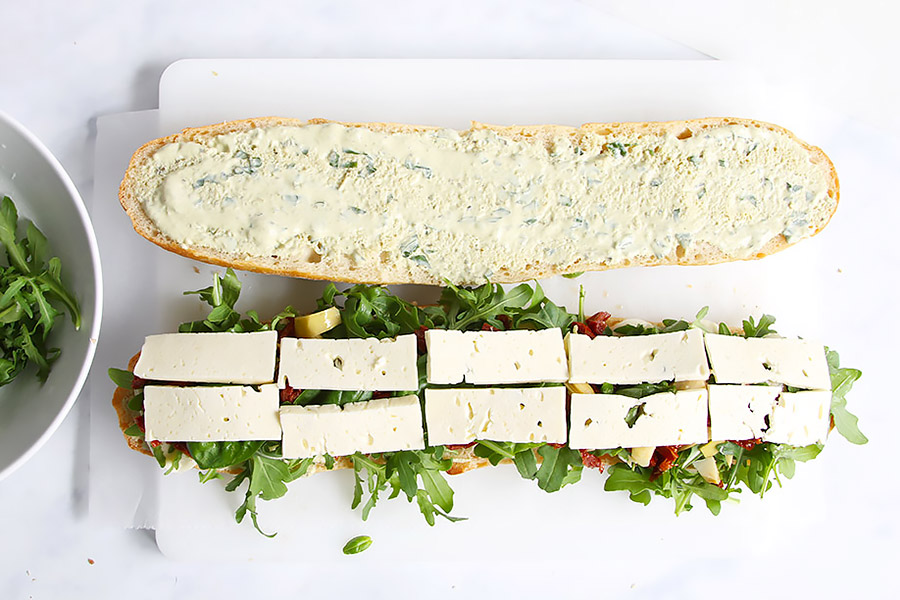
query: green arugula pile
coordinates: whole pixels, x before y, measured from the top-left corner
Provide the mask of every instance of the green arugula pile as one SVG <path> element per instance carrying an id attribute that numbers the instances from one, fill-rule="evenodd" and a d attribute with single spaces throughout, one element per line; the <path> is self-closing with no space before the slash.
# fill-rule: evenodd
<path id="1" fill-rule="evenodd" d="M 596 465 L 604 458 L 620 461 L 610 467 L 604 489 L 628 491 L 632 500 L 647 505 L 654 494 L 674 499 L 676 513 L 691 509 L 692 497 L 697 495 L 717 515 L 721 504 L 744 487 L 762 496 L 780 476 L 791 478 L 796 461 L 812 460 L 822 449 L 821 444 L 800 448 L 771 443 L 747 444 L 723 442 L 714 456 L 721 476 L 722 485 L 707 483 L 693 465 L 704 456 L 698 446 L 673 449 L 667 469 L 634 465 L 629 450 L 620 448 L 581 452 L 559 444 L 498 442 L 478 439 L 471 450 L 494 465 L 508 459 L 524 479 L 534 480 L 543 491 L 552 492 L 581 479 L 585 464 Z M 342 291 L 330 283 L 316 303 L 319 310 L 335 306 L 341 313 L 341 324 L 322 335 L 329 338 L 391 337 L 436 328 L 465 330 L 562 328 L 565 333 L 584 318 L 582 305 L 577 316 L 548 300 L 539 284 L 521 284 L 507 290 L 489 283 L 471 289 L 446 286 L 436 305 L 418 306 L 402 299 L 380 286 L 354 285 Z M 286 460 L 281 457 L 281 442 L 258 442 L 148 443 L 161 466 L 176 469 L 185 453 L 199 466 L 201 482 L 221 477 L 223 470 L 235 474 L 225 487 L 233 492 L 246 482 L 245 499 L 234 515 L 240 523 L 248 513 L 258 531 L 257 499 L 272 500 L 287 493 L 287 484 L 317 468 L 333 469 L 336 458 Z M 461 519 L 451 515 L 454 494 L 445 477 L 460 449 L 439 447 L 365 455 L 358 453 L 341 460 L 355 472 L 351 508 L 360 507 L 363 520 L 380 499 L 403 497 L 416 504 L 428 523 L 433 526 L 436 515 L 452 521 Z M 185 294 L 196 294 L 212 308 L 206 319 L 180 325 L 179 332 L 280 330 L 291 325 L 296 312 L 290 306 L 266 323 L 251 311 L 242 316 L 235 308 L 242 286 L 230 268 L 222 279 L 217 275 L 212 286 Z M 832 414 L 837 430 L 854 444 L 866 443 L 853 415 L 847 412 L 845 395 L 861 372 L 840 368 L 836 352 L 827 351 L 833 390 Z M 303 390 L 288 401 L 300 405 L 345 404 L 373 399 L 373 392 Z M 659 326 L 626 325 L 602 332 L 606 335 L 643 335 L 684 330 L 693 327 L 716 329 L 705 324 L 706 307 L 692 321 L 666 320 Z M 637 398 L 675 389 L 672 382 L 655 384 L 595 386 L 598 393 L 615 393 Z M 741 335 L 759 337 L 772 333 L 773 318 L 765 314 L 758 322 L 748 318 Z M 142 392 L 136 388 L 127 406 L 139 419 L 124 433 L 142 438 Z M 110 376 L 119 387 L 131 389 L 135 380 L 129 371 L 110 369 Z M 393 395 L 424 394 L 426 364 L 424 355 L 419 357 L 419 388 Z M 634 422 L 642 416 L 639 404 L 629 416 Z M 361 551 L 368 543 L 350 544 L 350 551 Z M 723 323 L 716 332 L 733 334 Z"/>
<path id="2" fill-rule="evenodd" d="M 8 384 L 30 364 L 36 367 L 38 380 L 43 383 L 49 375 L 52 364 L 60 356 L 60 349 L 48 346 L 48 336 L 57 318 L 64 314 L 57 307 L 67 310 L 76 330 L 81 327 L 81 318 L 77 301 L 61 282 L 61 260 L 57 257 L 51 257 L 47 239 L 31 221 L 26 224 L 24 238 L 18 239 L 19 218 L 15 205 L 9 197 L 4 197 L 0 203 L 0 240 L 7 258 L 7 265 L 0 267 L 0 356 L 0 386 Z"/>

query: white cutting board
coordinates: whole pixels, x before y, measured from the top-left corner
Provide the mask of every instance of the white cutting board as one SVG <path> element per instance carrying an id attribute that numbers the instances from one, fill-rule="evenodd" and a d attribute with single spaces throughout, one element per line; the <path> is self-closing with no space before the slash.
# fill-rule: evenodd
<path id="1" fill-rule="evenodd" d="M 489 469 L 450 479 L 456 493 L 456 514 L 469 517 L 467 522 L 426 527 L 416 508 L 402 500 L 382 501 L 365 524 L 349 507 L 353 488 L 349 472 L 326 474 L 293 483 L 286 498 L 259 504 L 262 527 L 280 532 L 274 540 L 257 535 L 249 524 L 235 525 L 232 515 L 240 494 L 226 494 L 218 482 L 200 486 L 193 472 L 160 479 L 157 542 L 167 556 L 184 559 L 333 561 L 345 541 L 358 533 L 372 535 L 377 544 L 355 560 L 449 561 L 477 553 L 508 560 L 539 556 L 548 548 L 564 548 L 574 556 L 595 555 L 601 547 L 604 561 L 617 567 L 604 572 L 607 578 L 647 580 L 645 565 L 657 551 L 676 569 L 679 561 L 716 554 L 725 546 L 761 554 L 771 544 L 824 527 L 827 497 L 821 493 L 827 458 L 798 468 L 798 477 L 761 503 L 745 498 L 740 506 L 726 506 L 718 519 L 707 514 L 701 500 L 693 513 L 674 519 L 671 502 L 659 498 L 646 508 L 628 502 L 626 494 L 602 492 L 603 477 L 587 469 L 582 483 L 552 495 L 543 494 L 533 483 L 520 480 L 512 468 Z M 271 115 L 356 121 L 391 121 L 465 128 L 471 120 L 500 124 L 555 123 L 573 125 L 594 121 L 661 120 L 716 116 L 750 117 L 784 124 L 812 143 L 828 148 L 830 122 L 812 107 L 792 101 L 789 91 L 770 88 L 759 76 L 713 61 L 489 60 L 185 60 L 171 65 L 160 81 L 159 135 L 223 120 Z M 587 290 L 586 313 L 604 309 L 618 316 L 690 318 L 706 304 L 713 319 L 737 323 L 748 314 L 772 313 L 778 317 L 779 332 L 816 338 L 824 332 L 827 297 L 822 292 L 834 276 L 819 263 L 831 240 L 826 233 L 765 260 L 707 267 L 660 267 L 589 273 L 576 280 L 556 278 L 542 282 L 549 297 L 575 310 L 579 285 Z M 310 308 L 322 284 L 289 282 L 274 276 L 242 276 L 248 283 L 240 306 L 269 316 L 284 304 Z M 209 282 L 164 268 L 154 270 L 160 302 L 152 310 L 176 323 L 196 316 L 197 308 L 188 309 L 176 286 L 188 278 L 195 289 Z M 422 286 L 399 286 L 399 293 L 412 300 L 435 301 L 436 290 Z M 615 559 L 602 541 L 615 538 Z M 641 564 L 624 558 L 643 555 Z"/>

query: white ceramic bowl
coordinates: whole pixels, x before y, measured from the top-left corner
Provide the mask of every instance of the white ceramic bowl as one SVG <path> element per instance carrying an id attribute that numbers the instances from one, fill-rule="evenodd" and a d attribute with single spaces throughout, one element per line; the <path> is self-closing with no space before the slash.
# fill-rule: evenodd
<path id="1" fill-rule="evenodd" d="M 51 255 L 59 256 L 62 262 L 62 280 L 79 301 L 82 318 L 82 328 L 76 332 L 68 316 L 57 321 L 50 335 L 50 345 L 61 349 L 61 355 L 55 363 L 47 381 L 41 386 L 30 366 L 10 384 L 0 388 L 0 480 L 23 464 L 46 442 L 63 420 L 76 400 L 87 376 L 95 352 L 100 326 L 102 307 L 101 269 L 96 239 L 84 204 L 75 186 L 58 161 L 34 135 L 0 111 L 0 196 L 9 195 L 18 209 L 20 220 L 24 217 L 32 220 L 48 239 Z"/>

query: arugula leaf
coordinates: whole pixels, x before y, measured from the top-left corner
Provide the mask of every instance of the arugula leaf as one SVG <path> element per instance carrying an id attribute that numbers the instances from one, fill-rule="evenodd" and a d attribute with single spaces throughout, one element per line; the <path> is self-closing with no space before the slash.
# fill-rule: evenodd
<path id="1" fill-rule="evenodd" d="M 262 323 L 255 312 L 251 311 L 244 317 L 234 308 L 239 296 L 242 285 L 232 269 L 227 268 L 224 278 L 215 273 L 213 285 L 199 290 L 184 292 L 184 295 L 197 295 L 213 308 L 204 320 L 182 323 L 177 330 L 181 333 L 204 332 L 251 332 L 274 329 L 285 317 L 294 316 L 293 310 L 289 307 L 268 325 Z"/>
<path id="2" fill-rule="evenodd" d="M 527 323 L 535 325 L 541 329 L 557 327 L 567 331 L 575 320 L 574 316 L 566 311 L 565 308 L 559 306 L 550 301 L 545 299 L 536 310 L 524 312 L 517 321 L 517 326 L 521 327 Z"/>
<path id="3" fill-rule="evenodd" d="M 31 273 L 32 270 L 29 265 L 25 247 L 16 241 L 16 234 L 18 227 L 18 215 L 17 210 L 12 200 L 6 195 L 0 203 L 0 242 L 5 247 L 9 262 L 9 264 L 21 273 Z"/>
<path id="4" fill-rule="evenodd" d="M 542 443 L 527 443 L 499 442 L 488 440 L 479 440 L 472 451 L 477 457 L 487 458 L 494 467 L 505 459 L 513 461 L 522 477 L 528 479 L 533 479 L 537 472 L 537 464 L 533 450 L 543 445 Z"/>
<path id="5" fill-rule="evenodd" d="M 437 324 L 446 328 L 463 330 L 477 328 L 485 324 L 501 329 L 547 328 L 554 327 L 568 328 L 576 317 L 547 299 L 540 285 L 536 283 L 533 288 L 525 282 L 506 291 L 498 284 L 487 284 L 471 289 L 457 287 L 450 284 L 443 289 L 439 302 L 444 318 L 434 319 Z"/>
<path id="6" fill-rule="evenodd" d="M 661 327 L 639 324 L 629 324 L 621 325 L 613 329 L 613 333 L 618 336 L 633 336 L 650 335 L 664 333 L 668 333 L 690 329 L 692 325 L 686 321 L 682 320 L 664 319 Z"/>
<path id="7" fill-rule="evenodd" d="M 448 329 L 465 329 L 470 326 L 486 323 L 499 328 L 505 327 L 496 317 L 512 309 L 519 309 L 536 305 L 543 299 L 543 293 L 531 288 L 528 284 L 521 284 L 506 293 L 499 284 L 485 284 L 471 291 L 448 284 L 441 296 L 441 304 L 452 308 L 455 318 L 446 325 Z"/>
<path id="8" fill-rule="evenodd" d="M 846 395 L 852 387 L 853 383 L 861 377 L 862 373 L 858 369 L 840 368 L 840 360 L 837 352 L 826 348 L 826 358 L 830 374 L 832 391 L 831 414 L 834 420 L 834 424 L 839 433 L 846 439 L 852 443 L 861 445 L 867 443 L 869 439 L 858 429 L 858 418 L 846 409 Z"/>
<path id="9" fill-rule="evenodd" d="M 766 443 L 756 444 L 752 449 L 746 449 L 732 442 L 727 442 L 719 446 L 720 455 L 716 458 L 723 466 L 725 456 L 732 456 L 731 466 L 727 468 L 727 475 L 723 478 L 725 489 L 731 491 L 735 483 L 744 483 L 752 493 L 762 496 L 773 486 L 772 476 L 777 478 L 779 472 L 789 478 L 793 476 L 795 461 L 805 462 L 814 458 L 820 453 L 823 447 L 820 443 L 804 447 L 795 447 L 784 444 Z"/>
<path id="10" fill-rule="evenodd" d="M 618 463 L 611 466 L 608 471 L 609 475 L 604 485 L 605 491 L 628 491 L 630 495 L 631 500 L 646 505 L 650 503 L 652 497 L 651 493 L 656 491 L 658 487 L 640 470 L 633 470 L 623 463 Z"/>
<path id="11" fill-rule="evenodd" d="M 660 331 L 657 327 L 641 325 L 642 324 L 625 324 L 617 327 L 613 329 L 613 333 L 618 336 L 630 336 L 651 335 L 659 333 Z"/>
<path id="12" fill-rule="evenodd" d="M 778 333 L 770 327 L 775 323 L 775 319 L 772 315 L 764 314 L 760 317 L 758 324 L 751 315 L 748 319 L 743 321 L 742 325 L 743 333 L 743 337 L 747 338 L 756 337 L 763 337 L 769 334 Z"/>
<path id="13" fill-rule="evenodd" d="M 434 314 L 392 294 L 386 288 L 379 286 L 356 285 L 342 292 L 330 283 L 317 303 L 319 310 L 333 306 L 337 307 L 341 312 L 341 324 L 324 334 L 328 337 L 335 338 L 355 337 L 359 338 L 374 337 L 385 338 L 415 332 L 420 326 L 431 327 L 435 325 L 430 315 Z M 338 296 L 345 296 L 345 301 L 342 307 L 337 304 Z"/>
<path id="14" fill-rule="evenodd" d="M 550 445 L 544 445 L 537 449 L 543 460 L 535 476 L 538 482 L 538 486 L 545 491 L 550 492 L 557 491 L 565 485 L 579 481 L 583 467 L 580 453 L 567 447 L 557 447 Z"/>
<path id="15" fill-rule="evenodd" d="M 391 487 L 393 491 L 390 497 L 395 497 L 402 491 L 409 501 L 416 501 L 427 523 L 433 526 L 435 513 L 451 521 L 463 520 L 448 514 L 453 508 L 453 492 L 441 474 L 450 468 L 452 461 L 443 457 L 444 450 L 442 445 L 424 450 L 402 451 L 381 454 L 379 460 L 358 453 L 352 456 L 355 482 L 353 499 L 351 508 L 355 508 L 361 503 L 363 495 L 363 480 L 361 476 L 362 471 L 366 471 L 366 487 L 370 497 L 363 508 L 362 518 L 366 520 L 371 509 L 377 502 L 379 494 Z"/>
<path id="16" fill-rule="evenodd" d="M 292 460 L 284 460 L 268 457 L 257 452 L 246 462 L 243 470 L 231 480 L 226 487 L 226 491 L 235 491 L 243 481 L 249 479 L 244 501 L 236 510 L 235 518 L 238 523 L 242 522 L 246 514 L 250 514 L 252 523 L 259 533 L 267 537 L 274 537 L 277 533 L 267 534 L 259 527 L 256 506 L 257 497 L 266 501 L 282 497 L 287 491 L 286 483 L 294 480 L 306 474 L 313 463 L 312 459 Z"/>
<path id="17" fill-rule="evenodd" d="M 705 501 L 708 509 L 716 515 L 719 511 L 721 502 L 728 499 L 729 491 L 707 482 L 695 471 L 689 469 L 690 464 L 702 456 L 696 446 L 681 452 L 671 468 L 661 473 L 656 473 L 653 469 L 619 463 L 610 467 L 609 476 L 603 488 L 608 491 L 628 491 L 631 500 L 645 505 L 649 503 L 654 495 L 673 499 L 676 515 L 692 509 L 691 498 L 696 495 Z"/>

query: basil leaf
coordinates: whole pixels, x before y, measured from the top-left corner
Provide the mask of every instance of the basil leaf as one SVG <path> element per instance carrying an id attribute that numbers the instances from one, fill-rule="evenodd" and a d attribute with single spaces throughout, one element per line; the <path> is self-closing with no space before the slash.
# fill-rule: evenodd
<path id="1" fill-rule="evenodd" d="M 353 555 L 364 551 L 372 545 L 373 541 L 371 537 L 363 535 L 357 536 L 349 540 L 344 546 L 342 550 L 343 554 L 348 555 Z"/>
<path id="2" fill-rule="evenodd" d="M 201 469 L 221 469 L 241 464 L 251 458 L 262 445 L 264 441 L 245 441 L 241 442 L 188 442 L 187 446 L 192 457 Z"/>
<path id="3" fill-rule="evenodd" d="M 134 376 L 132 372 L 125 370 L 114 368 L 108 368 L 108 377 L 115 383 L 117 387 L 130 390 L 132 387 Z"/>
<path id="4" fill-rule="evenodd" d="M 639 418 L 645 414 L 644 408 L 646 405 L 646 403 L 642 403 L 634 405 L 630 408 L 625 417 L 625 421 L 628 428 L 631 429 L 633 428 Z"/>

